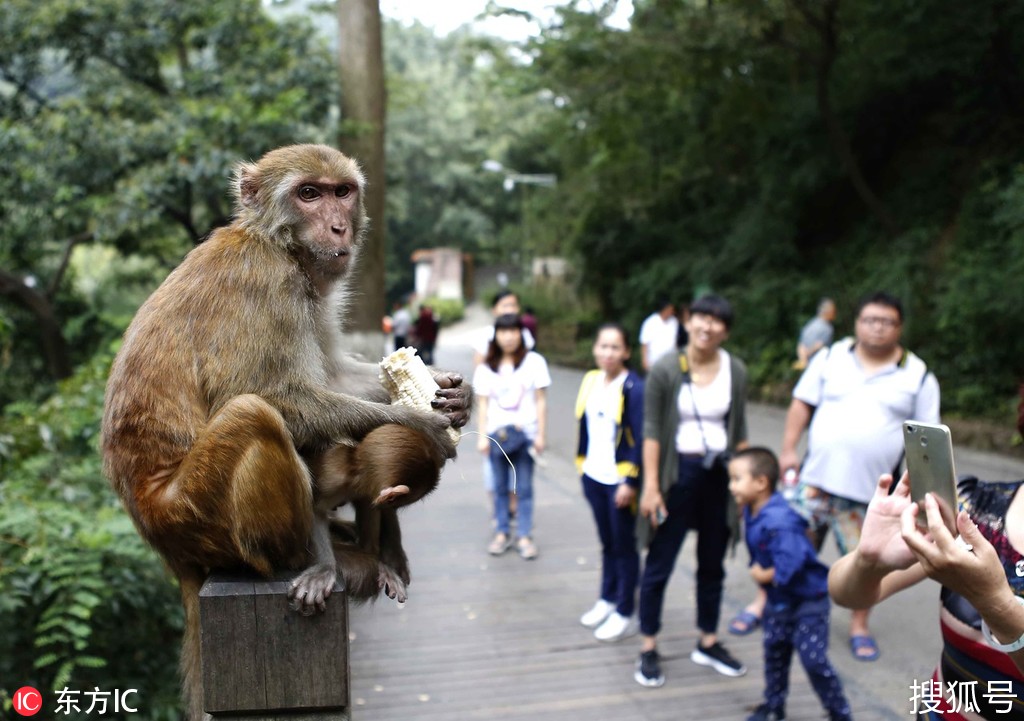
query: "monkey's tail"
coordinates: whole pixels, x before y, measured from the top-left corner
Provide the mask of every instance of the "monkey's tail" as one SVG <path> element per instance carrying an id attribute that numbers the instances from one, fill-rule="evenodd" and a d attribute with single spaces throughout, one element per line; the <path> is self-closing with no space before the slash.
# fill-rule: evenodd
<path id="1" fill-rule="evenodd" d="M 180 663 L 180 669 L 182 680 L 182 694 L 186 721 L 204 721 L 211 718 L 204 713 L 203 682 L 201 672 L 200 625 L 199 606 L 199 592 L 204 581 L 204 574 L 199 568 L 175 569 L 179 580 L 185 619 L 185 624 Z"/>

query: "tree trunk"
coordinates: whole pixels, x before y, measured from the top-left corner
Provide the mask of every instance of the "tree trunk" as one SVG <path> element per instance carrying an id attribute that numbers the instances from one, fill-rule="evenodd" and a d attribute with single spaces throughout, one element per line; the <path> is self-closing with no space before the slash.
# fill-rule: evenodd
<path id="1" fill-rule="evenodd" d="M 57 381 L 71 376 L 72 368 L 68 348 L 52 304 L 45 295 L 25 284 L 22 278 L 0 269 L 0 296 L 8 296 L 35 316 L 42 348 L 50 375 Z"/>
<path id="2" fill-rule="evenodd" d="M 822 4 L 822 17 L 816 17 L 804 3 L 794 0 L 794 4 L 807 23 L 817 31 L 821 38 L 821 49 L 817 64 L 816 93 L 818 110 L 826 127 L 830 141 L 855 190 L 890 238 L 898 235 L 898 227 L 883 203 L 873 191 L 863 173 L 848 136 L 832 106 L 829 85 L 832 69 L 838 54 L 838 33 L 836 22 L 839 0 L 828 0 Z"/>
<path id="3" fill-rule="evenodd" d="M 371 222 L 351 283 L 354 292 L 347 330 L 355 350 L 372 359 L 378 359 L 385 344 L 380 322 L 386 313 L 385 294 L 385 167 L 384 140 L 386 97 L 381 19 L 377 0 L 339 0 L 337 7 L 339 27 L 339 65 L 342 93 L 342 128 L 339 140 L 340 149 L 360 162 L 368 181 L 366 208 Z"/>

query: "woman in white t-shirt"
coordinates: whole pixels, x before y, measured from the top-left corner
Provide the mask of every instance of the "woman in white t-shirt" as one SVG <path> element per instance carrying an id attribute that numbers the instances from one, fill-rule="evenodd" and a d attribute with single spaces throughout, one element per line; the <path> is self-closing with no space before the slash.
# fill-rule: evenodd
<path id="1" fill-rule="evenodd" d="M 478 451 L 489 455 L 495 482 L 494 494 L 496 533 L 487 550 L 493 555 L 500 555 L 511 547 L 509 501 L 511 491 L 518 497 L 517 523 L 518 539 L 516 546 L 520 555 L 527 560 L 537 557 L 537 548 L 532 539 L 533 509 L 533 453 L 542 453 L 546 443 L 546 388 L 552 383 L 545 358 L 535 352 L 528 351 L 523 340 L 523 325 L 518 315 L 500 315 L 495 322 L 495 332 L 483 362 L 474 371 L 473 384 L 477 399 L 477 419 L 481 436 L 478 442 Z M 500 450 L 487 436 L 495 438 L 502 444 Z"/>
<path id="2" fill-rule="evenodd" d="M 594 637 L 602 641 L 616 641 L 636 633 L 638 626 L 634 615 L 639 568 L 639 557 L 634 529 L 636 524 L 637 496 L 640 485 L 644 382 L 637 373 L 626 366 L 630 351 L 627 335 L 622 325 L 607 322 L 598 329 L 593 351 L 597 369 L 589 371 L 583 378 L 576 402 L 576 415 L 579 425 L 579 437 L 576 462 L 582 481 L 583 493 L 592 510 L 601 546 L 601 571 L 600 594 L 594 606 L 580 617 L 580 623 L 595 630 Z"/>

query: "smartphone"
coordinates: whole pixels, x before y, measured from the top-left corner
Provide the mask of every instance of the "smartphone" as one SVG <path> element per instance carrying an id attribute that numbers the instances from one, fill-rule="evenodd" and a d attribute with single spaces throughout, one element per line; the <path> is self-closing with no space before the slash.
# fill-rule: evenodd
<path id="1" fill-rule="evenodd" d="M 930 492 L 935 494 L 948 508 L 943 510 L 944 517 L 955 518 L 958 508 L 956 483 L 951 436 L 949 428 L 942 424 L 930 424 L 907 420 L 903 425 L 905 453 L 911 488 L 911 500 L 923 502 L 925 495 Z M 924 521 L 923 504 L 918 519 Z"/>

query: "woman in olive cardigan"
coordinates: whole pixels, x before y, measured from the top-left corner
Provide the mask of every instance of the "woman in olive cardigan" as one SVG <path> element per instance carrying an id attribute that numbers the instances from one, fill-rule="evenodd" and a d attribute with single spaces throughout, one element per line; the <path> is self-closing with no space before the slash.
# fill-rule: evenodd
<path id="1" fill-rule="evenodd" d="M 652 368 L 645 387 L 643 461 L 645 472 L 640 508 L 639 541 L 649 547 L 641 582 L 639 614 L 643 645 L 634 678 L 643 686 L 659 686 L 664 683 L 657 648 L 665 590 L 687 531 L 697 530 L 697 625 L 701 636 L 690 660 L 730 676 L 741 676 L 746 670 L 717 640 L 724 571 L 723 561 L 737 513 L 729 492 L 724 455 L 747 445 L 748 436 L 745 409 L 747 374 L 744 363 L 720 347 L 727 338 L 733 317 L 731 305 L 719 296 L 707 295 L 694 302 L 687 326 L 689 341 L 683 352 L 662 357 Z"/>

